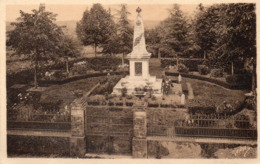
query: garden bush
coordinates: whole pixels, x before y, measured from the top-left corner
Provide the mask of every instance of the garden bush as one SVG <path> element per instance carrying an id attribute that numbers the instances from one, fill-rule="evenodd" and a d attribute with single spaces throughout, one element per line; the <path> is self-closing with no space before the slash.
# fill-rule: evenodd
<path id="1" fill-rule="evenodd" d="M 248 109 L 255 110 L 256 112 L 257 107 L 256 109 L 257 105 L 256 100 L 256 96 L 248 98 L 245 100 L 245 107 Z"/>
<path id="2" fill-rule="evenodd" d="M 221 69 L 211 69 L 210 76 L 213 77 L 223 77 L 223 70 Z"/>
<path id="3" fill-rule="evenodd" d="M 224 101 L 224 102 L 216 107 L 216 113 L 223 114 L 229 114 L 233 113 L 238 110 L 242 108 L 241 107 L 243 104 L 243 102 L 236 101 L 233 103 L 229 103 Z"/>
<path id="4" fill-rule="evenodd" d="M 240 74 L 236 75 L 232 75 L 234 76 L 230 75 L 227 75 L 226 78 L 225 77 L 227 83 L 237 85 L 248 85 L 250 86 L 252 82 L 252 78 L 250 74 Z"/>
<path id="5" fill-rule="evenodd" d="M 184 64 L 180 63 L 179 65 L 178 63 L 178 72 L 183 73 L 188 73 L 189 71 L 189 70 Z"/>
<path id="6" fill-rule="evenodd" d="M 180 63 L 184 64 L 188 69 L 189 67 L 189 71 L 198 71 L 198 65 L 204 64 L 202 63 L 207 60 L 203 59 L 193 59 L 187 58 L 189 59 L 179 59 L 179 63 Z M 165 68 L 166 67 L 171 65 L 172 66 L 176 65 L 177 64 L 177 60 L 174 58 L 162 58 L 161 61 L 161 67 Z"/>
<path id="7" fill-rule="evenodd" d="M 251 127 L 249 117 L 248 116 L 243 114 L 240 114 L 236 116 L 235 119 L 235 125 L 234 123 L 235 127 L 239 128 L 243 128 L 247 129 Z"/>
<path id="8" fill-rule="evenodd" d="M 208 66 L 204 65 L 198 65 L 198 71 L 200 75 L 206 75 L 210 73 L 210 70 Z"/>

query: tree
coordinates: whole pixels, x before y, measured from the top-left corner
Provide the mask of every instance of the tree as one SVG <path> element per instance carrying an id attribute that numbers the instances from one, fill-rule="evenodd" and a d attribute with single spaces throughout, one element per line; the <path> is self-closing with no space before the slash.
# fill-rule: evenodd
<path id="1" fill-rule="evenodd" d="M 127 10 L 127 6 L 124 4 L 121 5 L 121 10 L 118 12 L 120 16 L 119 18 L 117 30 L 118 40 L 119 45 L 118 49 L 119 53 L 122 53 L 122 64 L 124 64 L 124 57 L 126 53 L 130 53 L 132 48 L 133 33 L 133 29 L 131 28 L 129 23 L 128 16 L 130 14 Z"/>
<path id="2" fill-rule="evenodd" d="M 169 53 L 172 54 L 178 58 L 180 56 L 185 54 L 188 46 L 189 44 L 187 38 L 188 31 L 188 27 L 186 19 L 182 12 L 177 4 L 176 3 L 170 11 L 170 16 L 165 20 L 164 20 L 163 24 L 162 37 L 163 35 L 162 42 L 162 43 Z"/>
<path id="3" fill-rule="evenodd" d="M 79 41 L 72 37 L 68 35 L 64 35 L 61 39 L 60 44 L 60 49 L 59 47 L 60 52 L 59 53 L 59 57 L 61 57 L 65 58 L 66 62 L 66 72 L 69 73 L 69 58 L 75 58 L 79 56 L 80 54 L 81 49 L 82 47 L 80 45 Z"/>
<path id="4" fill-rule="evenodd" d="M 109 8 L 109 16 L 110 16 L 108 24 L 109 26 L 108 30 L 110 31 L 107 34 L 107 38 L 106 36 L 107 40 L 100 46 L 103 48 L 102 53 L 111 55 L 119 52 L 118 47 L 120 46 L 119 43 L 119 38 L 117 34 L 117 28 L 115 22 L 113 20 L 113 15 L 112 17 L 111 13 Z"/>
<path id="5" fill-rule="evenodd" d="M 86 9 L 81 20 L 77 23 L 76 30 L 77 35 L 79 39 L 85 46 L 90 45 L 94 46 L 94 52 L 96 57 L 96 48 L 101 45 L 106 43 L 108 40 L 108 38 L 111 34 L 111 22 L 113 21 L 108 11 L 105 10 L 101 4 L 94 4 L 90 11 L 87 10 L 89 9 Z"/>
<path id="6" fill-rule="evenodd" d="M 58 45 L 60 41 L 60 39 L 63 34 L 61 27 L 57 26 L 54 22 L 57 15 L 50 12 L 45 11 L 45 5 L 40 5 L 38 10 L 32 10 L 32 13 L 27 13 L 20 11 L 21 17 L 17 18 L 17 22 L 12 22 L 11 24 L 15 28 L 7 33 L 8 36 L 7 46 L 11 46 L 11 48 L 15 50 L 17 55 L 25 54 L 30 56 L 32 61 L 34 64 L 34 85 L 37 89 L 37 79 L 38 67 L 39 61 L 46 61 L 54 56 L 59 49 Z"/>
<path id="7" fill-rule="evenodd" d="M 195 16 L 195 34 L 197 39 L 196 40 L 197 43 L 200 47 L 203 52 L 204 56 L 205 59 L 207 56 L 208 51 L 210 51 L 211 50 L 213 45 L 216 41 L 215 42 L 216 35 L 214 30 L 212 30 L 218 20 L 217 8 L 214 5 L 210 7 L 207 9 L 201 4 L 199 4 L 197 8 L 197 13 Z"/>
<path id="8" fill-rule="evenodd" d="M 239 63 L 244 62 L 249 58 L 256 59 L 256 21 L 255 8 L 254 4 L 226 4 L 217 6 L 219 13 L 219 20 L 217 25 L 214 30 L 218 36 L 216 44 L 214 46 L 214 52 L 218 56 L 217 60 L 221 61 L 222 64 L 227 64 L 231 65 L 231 70 L 232 76 L 234 73 L 234 65 L 237 65 L 238 69 L 244 68 L 240 66 L 239 67 Z"/>
<path id="9" fill-rule="evenodd" d="M 160 55 L 159 50 L 161 46 L 160 41 L 161 43 L 161 38 L 159 34 L 160 31 L 159 26 L 155 27 L 154 29 L 150 29 L 145 32 L 146 38 L 145 36 L 146 40 L 147 48 L 154 52 L 155 55 L 158 55 L 159 60 L 161 56 Z"/>

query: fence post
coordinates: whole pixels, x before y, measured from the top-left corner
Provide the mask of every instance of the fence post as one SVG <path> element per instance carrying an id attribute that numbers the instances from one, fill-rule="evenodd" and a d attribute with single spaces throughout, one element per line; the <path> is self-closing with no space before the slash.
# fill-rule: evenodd
<path id="1" fill-rule="evenodd" d="M 147 133 L 147 124 L 146 115 L 146 111 L 144 106 L 136 106 L 134 107 L 133 116 L 133 134 L 134 136 L 132 142 L 132 152 L 133 158 L 147 158 L 147 141 L 146 137 Z"/>
<path id="2" fill-rule="evenodd" d="M 76 100 L 71 105 L 71 128 L 70 147 L 70 156 L 75 157 L 81 157 L 85 156 L 86 152 L 86 146 L 85 131 L 84 133 L 85 127 L 85 122 L 84 124 L 85 117 L 84 110 L 83 106 L 81 102 Z"/>

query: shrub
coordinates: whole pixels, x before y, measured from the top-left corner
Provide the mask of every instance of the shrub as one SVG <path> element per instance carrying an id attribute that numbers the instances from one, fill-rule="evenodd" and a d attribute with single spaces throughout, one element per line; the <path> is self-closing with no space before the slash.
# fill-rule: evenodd
<path id="1" fill-rule="evenodd" d="M 189 69 L 183 64 L 181 63 L 179 64 L 178 65 L 178 72 L 184 73 L 188 73 Z"/>
<path id="2" fill-rule="evenodd" d="M 230 75 L 226 76 L 226 78 L 225 78 L 227 83 L 237 85 L 246 85 L 250 86 L 251 85 L 251 81 L 252 79 L 250 75 L 248 74 L 240 74 L 236 75 L 232 75 L 234 76 Z"/>
<path id="3" fill-rule="evenodd" d="M 221 69 L 211 69 L 211 71 L 210 76 L 213 77 L 223 77 L 223 70 Z"/>
<path id="4" fill-rule="evenodd" d="M 198 71 L 198 65 L 204 64 L 203 63 L 203 62 L 208 60 L 203 59 L 179 59 L 179 62 L 182 63 L 188 67 L 190 71 Z M 161 65 L 164 69 L 165 68 L 168 66 L 173 65 L 171 66 L 176 65 L 177 61 L 175 58 L 162 58 L 161 61 Z"/>
<path id="5" fill-rule="evenodd" d="M 122 97 L 125 97 L 127 93 L 127 89 L 126 88 L 122 88 L 121 93 L 122 91 L 121 95 L 122 93 Z"/>
<path id="6" fill-rule="evenodd" d="M 235 125 L 234 123 L 235 127 L 240 128 L 246 128 L 247 129 L 251 127 L 249 117 L 243 114 L 240 114 L 236 116 L 235 119 Z"/>
<path id="7" fill-rule="evenodd" d="M 244 98 L 241 98 L 241 100 L 237 100 L 232 102 L 231 101 L 227 102 L 225 101 L 219 105 L 217 106 L 216 107 L 216 113 L 223 114 L 229 114 L 236 113 L 236 112 L 241 110 L 243 106 L 244 102 Z"/>
<path id="8" fill-rule="evenodd" d="M 82 74 L 86 74 L 86 72 L 88 69 L 88 67 L 86 63 L 84 64 L 74 64 L 72 68 L 71 67 L 71 72 L 74 73 Z"/>
<path id="9" fill-rule="evenodd" d="M 87 103 L 88 102 L 101 102 L 105 101 L 105 96 L 101 95 L 96 95 L 92 96 L 88 97 Z"/>
<path id="10" fill-rule="evenodd" d="M 204 75 L 206 75 L 210 73 L 209 67 L 205 65 L 198 65 L 198 70 L 199 74 Z"/>
<path id="11" fill-rule="evenodd" d="M 246 108 L 253 110 L 257 111 L 256 110 L 256 106 L 257 106 L 256 100 L 256 96 L 248 98 L 245 100 L 245 104 Z"/>
<path id="12" fill-rule="evenodd" d="M 133 98 L 133 96 L 132 95 L 128 95 L 127 94 L 126 99 L 130 99 L 129 100 Z"/>

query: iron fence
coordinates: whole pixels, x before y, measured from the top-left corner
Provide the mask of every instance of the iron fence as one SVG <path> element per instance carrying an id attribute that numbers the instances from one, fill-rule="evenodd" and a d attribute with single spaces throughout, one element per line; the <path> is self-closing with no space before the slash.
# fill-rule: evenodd
<path id="1" fill-rule="evenodd" d="M 27 112 L 29 113 L 7 113 L 7 120 L 10 121 L 28 121 L 28 122 L 32 121 L 49 122 L 70 122 L 71 120 L 70 114 L 65 114 L 67 115 L 61 114 L 37 114 L 31 113 Z"/>
<path id="2" fill-rule="evenodd" d="M 147 126 L 147 136 L 154 136 L 171 137 L 175 136 L 182 137 L 205 137 L 212 138 L 247 139 L 253 139 L 253 140 L 257 139 L 257 132 L 256 128 L 251 125 L 248 118 L 242 116 L 238 116 L 234 117 L 230 115 L 208 114 L 192 114 L 185 120 L 176 120 L 171 124 L 163 124 L 162 121 L 159 125 L 156 119 L 151 119 Z"/>
<path id="3" fill-rule="evenodd" d="M 220 138 L 239 139 L 249 139 L 256 140 L 257 138 L 257 130 L 249 129 L 230 129 L 224 128 L 226 129 L 220 128 L 194 127 L 175 127 L 175 134 L 176 136 L 185 137 L 199 137 L 216 138 Z"/>

